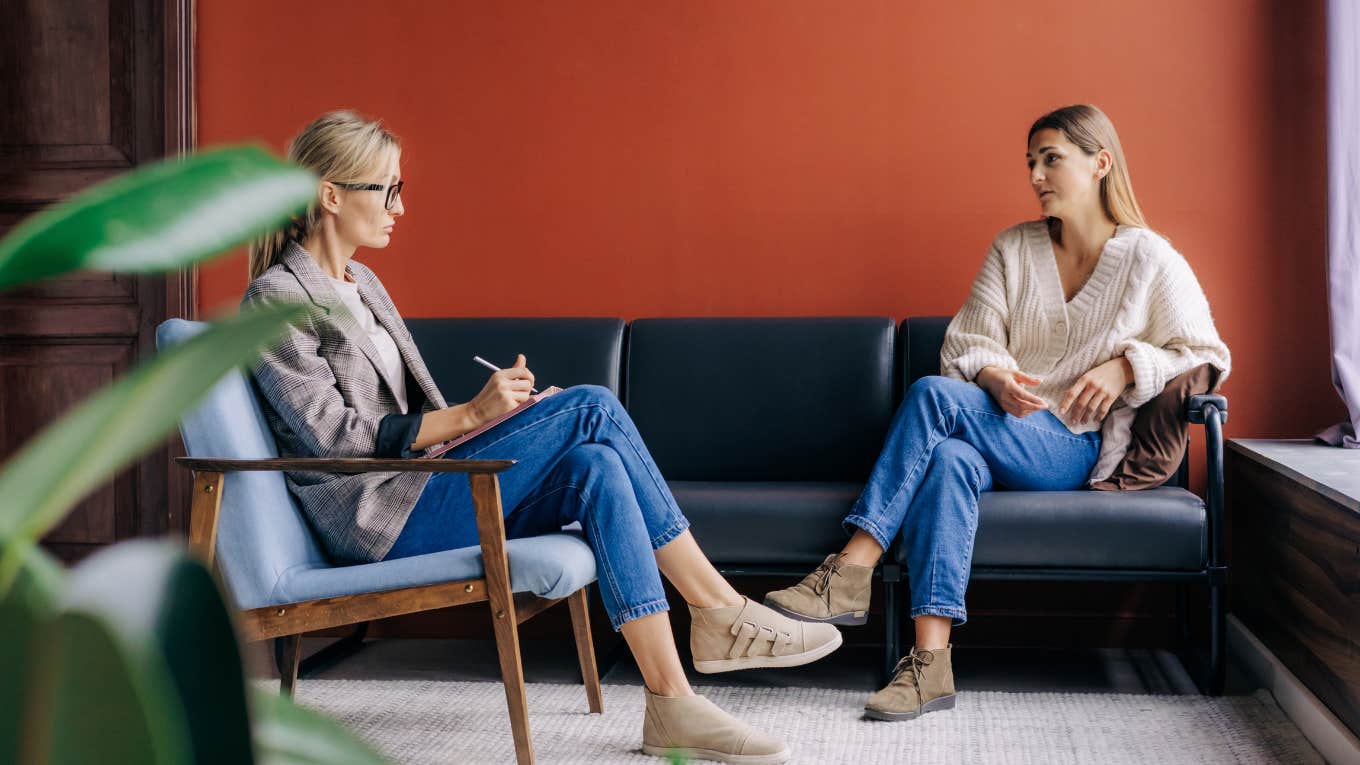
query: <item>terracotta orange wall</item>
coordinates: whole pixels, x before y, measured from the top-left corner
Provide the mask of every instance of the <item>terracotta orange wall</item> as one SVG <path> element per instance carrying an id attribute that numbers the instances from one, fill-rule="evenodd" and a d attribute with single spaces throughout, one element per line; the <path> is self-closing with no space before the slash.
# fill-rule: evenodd
<path id="1" fill-rule="evenodd" d="M 1043 110 L 1073 102 L 1095 102 L 1110 114 L 1121 132 L 1138 194 L 1150 221 L 1186 255 L 1202 281 L 1235 361 L 1229 436 L 1303 436 L 1341 416 L 1330 386 L 1324 289 L 1325 109 L 1322 2 L 1144 0 L 1140 3 L 1004 2 L 699 2 L 448 2 L 334 0 L 323 4 L 261 0 L 200 0 L 198 57 L 200 144 L 260 140 L 282 152 L 288 137 L 320 111 L 347 106 L 381 117 L 403 137 L 407 211 L 388 250 L 359 255 L 378 271 L 406 316 L 918 315 L 955 311 L 994 232 L 1037 213 L 1022 160 L 1026 127 Z M 202 269 L 201 308 L 209 314 L 233 307 L 246 284 L 241 253 Z"/>

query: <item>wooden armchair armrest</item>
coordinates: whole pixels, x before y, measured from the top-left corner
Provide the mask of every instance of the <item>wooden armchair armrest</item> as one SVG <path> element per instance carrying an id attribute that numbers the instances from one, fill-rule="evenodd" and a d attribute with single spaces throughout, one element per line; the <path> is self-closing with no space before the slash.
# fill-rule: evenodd
<path id="1" fill-rule="evenodd" d="M 370 472 L 458 472 L 478 474 L 496 474 L 514 465 L 514 460 L 399 459 L 383 458 L 280 458 L 249 460 L 181 457 L 176 459 L 177 464 L 197 472 L 219 473 L 249 471 L 307 471 L 352 474 Z"/>
<path id="2" fill-rule="evenodd" d="M 247 471 L 309 471 L 339 473 L 394 472 L 467 473 L 471 486 L 480 539 L 485 561 L 500 561 L 500 571 L 492 572 L 497 566 L 487 563 L 488 581 L 503 579 L 508 589 L 508 571 L 505 567 L 505 535 L 497 474 L 515 464 L 514 460 L 391 459 L 385 458 L 281 458 L 250 460 L 181 457 L 175 460 L 178 464 L 195 472 L 194 491 L 190 514 L 190 547 L 211 565 L 214 560 L 216 535 L 225 473 Z M 503 607 L 514 611 L 512 603 Z"/>

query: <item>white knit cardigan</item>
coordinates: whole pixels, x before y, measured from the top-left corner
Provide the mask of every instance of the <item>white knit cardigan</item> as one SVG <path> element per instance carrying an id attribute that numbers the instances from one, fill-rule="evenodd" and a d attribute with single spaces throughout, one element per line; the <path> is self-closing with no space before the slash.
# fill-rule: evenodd
<path id="1" fill-rule="evenodd" d="M 1040 220 L 1009 227 L 995 238 L 964 305 L 949 324 L 940 356 L 943 375 L 971 382 L 987 366 L 1017 369 L 1044 381 L 1031 389 L 1074 434 L 1102 429 L 1101 454 L 1088 480 L 1092 482 L 1108 478 L 1128 450 L 1135 409 L 1156 396 L 1171 379 L 1205 362 L 1219 369 L 1217 388 L 1230 373 L 1230 352 L 1217 333 L 1205 295 L 1188 263 L 1165 239 L 1146 228 L 1120 225 L 1107 243 L 1091 276 L 1070 302 L 1066 301 L 1046 221 Z M 1065 392 L 1084 372 L 1121 355 L 1128 357 L 1135 377 L 1102 423 L 1077 424 L 1056 410 Z"/>

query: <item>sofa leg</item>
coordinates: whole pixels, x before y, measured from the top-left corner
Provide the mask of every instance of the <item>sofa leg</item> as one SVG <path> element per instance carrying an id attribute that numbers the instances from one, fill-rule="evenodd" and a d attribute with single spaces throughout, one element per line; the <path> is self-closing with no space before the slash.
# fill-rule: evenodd
<path id="1" fill-rule="evenodd" d="M 275 658 L 280 677 L 280 693 L 289 698 L 293 697 L 298 676 L 299 664 L 301 656 L 301 634 L 295 634 L 274 639 Z"/>
<path id="2" fill-rule="evenodd" d="M 568 601 L 581 672 L 587 695 L 590 713 L 603 713 L 602 695 L 595 655 L 588 610 L 588 587 L 583 587 L 568 597 Z"/>
<path id="3" fill-rule="evenodd" d="M 880 687 L 885 685 L 891 680 L 894 669 L 901 655 L 901 627 L 899 602 L 901 590 L 901 565 L 894 563 L 888 563 L 882 565 L 881 570 L 884 599 L 885 644 L 883 669 Z"/>
<path id="4" fill-rule="evenodd" d="M 368 626 L 368 622 L 361 622 L 355 626 L 350 634 L 331 643 L 312 654 L 300 659 L 298 670 L 299 679 L 311 676 L 326 669 L 355 654 L 364 648 Z"/>
<path id="5" fill-rule="evenodd" d="M 1174 596 L 1175 604 L 1174 616 L 1181 653 L 1188 654 L 1194 650 L 1192 635 L 1189 622 L 1188 597 L 1187 585 L 1178 582 L 1175 586 Z"/>
<path id="6" fill-rule="evenodd" d="M 1218 696 L 1223 693 L 1226 677 L 1225 635 L 1226 627 L 1226 583 L 1221 580 L 1210 583 L 1210 600 L 1209 651 L 1207 673 L 1205 688 L 1208 695 Z"/>
<path id="7" fill-rule="evenodd" d="M 607 676 L 629 652 L 628 644 L 622 639 L 616 637 L 611 646 L 607 649 L 599 662 L 598 671 L 601 676 Z"/>

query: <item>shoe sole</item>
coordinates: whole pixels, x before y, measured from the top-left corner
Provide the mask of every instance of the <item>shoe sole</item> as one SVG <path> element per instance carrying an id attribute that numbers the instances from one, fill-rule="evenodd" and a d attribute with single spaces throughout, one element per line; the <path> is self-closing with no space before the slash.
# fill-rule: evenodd
<path id="1" fill-rule="evenodd" d="M 924 714 L 931 712 L 949 710 L 955 708 L 955 694 L 934 699 L 927 702 L 917 711 L 894 713 L 865 707 L 864 716 L 871 719 L 886 721 L 905 721 L 915 719 Z"/>
<path id="2" fill-rule="evenodd" d="M 779 656 L 744 657 L 733 659 L 694 661 L 694 668 L 698 673 L 711 674 L 748 669 L 796 667 L 813 662 L 829 654 L 842 645 L 843 637 L 838 631 L 834 639 L 813 649 L 799 653 Z"/>
<path id="3" fill-rule="evenodd" d="M 678 756 L 687 760 L 708 760 L 739 765 L 780 765 L 788 761 L 790 753 L 787 748 L 778 753 L 755 755 L 735 754 L 701 748 L 683 747 L 663 747 L 644 744 L 642 748 L 644 753 L 659 757 L 673 758 Z"/>
<path id="4" fill-rule="evenodd" d="M 800 621 L 818 623 L 825 623 L 844 626 L 861 626 L 867 622 L 867 611 L 849 612 L 824 618 L 814 617 L 789 610 L 766 599 L 763 605 L 787 617 Z"/>

